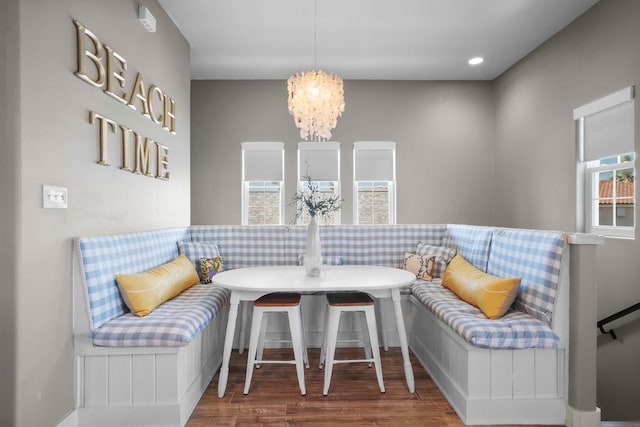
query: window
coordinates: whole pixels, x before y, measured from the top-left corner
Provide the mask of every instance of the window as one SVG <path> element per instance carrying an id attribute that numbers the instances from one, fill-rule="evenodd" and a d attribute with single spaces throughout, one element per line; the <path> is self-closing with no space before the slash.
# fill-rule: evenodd
<path id="1" fill-rule="evenodd" d="M 395 224 L 395 143 L 378 141 L 354 142 L 354 192 L 356 196 L 354 206 L 354 216 L 356 224 Z"/>
<path id="2" fill-rule="evenodd" d="M 595 232 L 603 234 L 633 237 L 633 231 L 635 224 L 635 153 L 626 154 L 587 162 L 586 173 L 588 191 L 591 195 L 590 206 L 586 208 L 587 224 L 591 225 L 588 232 Z"/>
<path id="3" fill-rule="evenodd" d="M 284 144 L 279 142 L 244 142 L 242 146 L 242 225 L 265 224 L 283 224 L 283 196 L 284 186 L 283 182 L 284 170 Z"/>
<path id="4" fill-rule="evenodd" d="M 319 191 L 324 194 L 330 196 L 340 196 L 340 142 L 300 142 L 298 145 L 298 187 L 299 191 L 305 191 L 309 183 L 306 177 L 310 177 L 313 184 L 318 186 Z M 323 220 L 320 223 L 333 224 L 340 224 L 341 220 L 340 211 L 333 213 Z M 309 220 L 308 215 L 304 215 L 298 219 L 298 224 L 307 224 Z"/>
<path id="5" fill-rule="evenodd" d="M 635 160 L 636 156 L 634 148 L 634 111 L 633 88 L 632 86 L 574 110 L 574 119 L 579 120 L 580 146 L 578 168 L 578 223 L 585 232 L 601 234 L 605 236 L 635 238 Z"/>

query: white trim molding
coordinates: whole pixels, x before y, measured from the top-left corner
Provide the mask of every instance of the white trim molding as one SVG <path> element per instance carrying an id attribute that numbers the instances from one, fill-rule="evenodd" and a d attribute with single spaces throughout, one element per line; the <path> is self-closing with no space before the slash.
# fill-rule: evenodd
<path id="1" fill-rule="evenodd" d="M 567 235 L 567 243 L 574 245 L 601 245 L 605 243 L 605 239 L 602 235 L 587 233 L 572 233 Z"/>
<path id="2" fill-rule="evenodd" d="M 65 417 L 57 424 L 56 423 L 56 427 L 78 427 L 78 413 L 77 409 L 75 410 L 74 410 Z"/>
<path id="3" fill-rule="evenodd" d="M 598 99 L 573 110 L 573 119 L 577 120 L 583 117 L 599 112 L 626 102 L 634 98 L 634 86 L 630 86 L 623 89 Z"/>
<path id="4" fill-rule="evenodd" d="M 566 421 L 567 427 L 601 427 L 601 413 L 600 408 L 596 407 L 595 411 L 580 411 L 575 409 L 568 405 L 567 406 L 567 419 Z"/>

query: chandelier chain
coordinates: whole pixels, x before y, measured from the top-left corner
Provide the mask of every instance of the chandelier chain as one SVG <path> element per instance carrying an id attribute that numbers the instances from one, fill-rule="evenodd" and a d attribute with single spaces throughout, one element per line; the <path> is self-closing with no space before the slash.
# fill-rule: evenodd
<path id="1" fill-rule="evenodd" d="M 294 123 L 300 131 L 300 135 L 304 140 L 325 141 L 331 138 L 331 131 L 337 124 L 337 120 L 345 109 L 343 82 L 342 78 L 335 74 L 323 72 L 317 68 L 317 0 L 314 0 L 314 69 L 293 74 L 287 81 L 288 93 L 288 111 L 294 118 Z"/>
<path id="2" fill-rule="evenodd" d="M 318 70 L 317 69 L 317 0 L 314 0 L 314 69 Z"/>

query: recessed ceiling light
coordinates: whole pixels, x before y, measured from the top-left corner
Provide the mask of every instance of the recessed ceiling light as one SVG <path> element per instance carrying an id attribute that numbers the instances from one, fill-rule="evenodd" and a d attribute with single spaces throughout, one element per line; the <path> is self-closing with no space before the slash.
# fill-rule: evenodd
<path id="1" fill-rule="evenodd" d="M 484 58 L 480 57 L 476 57 L 469 59 L 468 64 L 473 65 L 478 65 L 484 62 Z"/>

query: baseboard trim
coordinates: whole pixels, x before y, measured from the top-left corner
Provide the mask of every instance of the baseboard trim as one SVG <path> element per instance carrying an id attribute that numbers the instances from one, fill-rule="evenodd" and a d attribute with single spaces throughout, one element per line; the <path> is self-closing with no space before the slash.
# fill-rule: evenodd
<path id="1" fill-rule="evenodd" d="M 75 409 L 58 423 L 55 427 L 77 427 L 78 425 L 78 413 L 77 409 Z"/>
<path id="2" fill-rule="evenodd" d="M 568 405 L 567 406 L 567 427 L 601 427 L 601 413 L 600 408 L 596 407 L 596 411 L 580 411 L 575 409 Z"/>
<path id="3" fill-rule="evenodd" d="M 640 425 L 640 421 L 602 421 L 601 426 L 602 427 L 639 427 Z"/>

